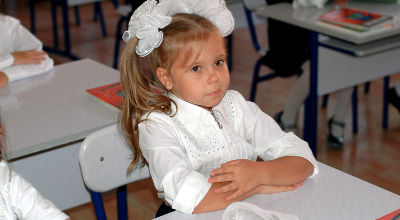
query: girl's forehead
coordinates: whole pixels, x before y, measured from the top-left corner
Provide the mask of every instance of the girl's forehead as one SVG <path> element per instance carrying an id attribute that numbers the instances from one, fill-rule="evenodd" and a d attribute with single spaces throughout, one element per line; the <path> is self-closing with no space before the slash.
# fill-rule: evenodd
<path id="1" fill-rule="evenodd" d="M 188 42 L 179 49 L 177 58 L 175 60 L 176 63 L 181 66 L 187 65 L 196 62 L 203 53 L 207 53 L 204 55 L 206 55 L 211 52 L 206 49 L 211 46 L 212 46 L 216 48 L 221 48 L 220 54 L 218 55 L 222 55 L 225 54 L 225 48 L 224 41 L 222 37 L 222 36 L 216 34 L 214 35 L 209 35 L 209 37 L 203 40 L 195 41 L 190 41 Z"/>

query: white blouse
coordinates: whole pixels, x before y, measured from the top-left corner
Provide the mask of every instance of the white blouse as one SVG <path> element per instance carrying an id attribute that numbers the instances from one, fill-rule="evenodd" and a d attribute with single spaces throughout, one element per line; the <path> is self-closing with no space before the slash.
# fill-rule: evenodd
<path id="1" fill-rule="evenodd" d="M 41 74 L 47 72 L 52 69 L 53 65 L 53 60 L 47 56 L 40 64 L 31 64 L 12 66 L 14 59 L 11 53 L 21 51 L 31 50 L 35 50 L 42 51 L 42 42 L 39 40 L 24 27 L 20 23 L 20 21 L 12 17 L 5 15 L 0 14 L 0 72 L 4 72 L 8 76 L 9 82 L 11 82 L 33 76 Z"/>
<path id="2" fill-rule="evenodd" d="M 0 193 L 1 191 L 0 200 L 0 220 L 35 220 L 39 219 L 46 220 L 64 220 L 70 218 L 54 206 L 52 202 L 43 198 L 37 190 L 28 182 L 9 168 L 8 164 L 4 160 L 0 162 Z"/>
<path id="3" fill-rule="evenodd" d="M 207 193 L 211 185 L 207 180 L 211 171 L 227 161 L 238 159 L 249 159 L 254 161 L 259 157 L 266 161 L 285 156 L 300 156 L 311 162 L 314 166 L 314 175 L 318 173 L 318 167 L 315 159 L 307 143 L 291 133 L 285 133 L 270 116 L 261 111 L 255 103 L 246 101 L 240 93 L 230 90 L 226 94 L 221 103 L 210 111 L 182 100 L 172 95 L 170 96 L 177 104 L 178 108 L 176 115 L 172 117 L 160 112 L 154 112 L 149 115 L 149 120 L 139 124 L 139 143 L 144 157 L 148 162 L 152 179 L 160 197 L 165 199 L 174 209 L 190 214 Z M 176 112 L 173 104 L 173 112 Z"/>

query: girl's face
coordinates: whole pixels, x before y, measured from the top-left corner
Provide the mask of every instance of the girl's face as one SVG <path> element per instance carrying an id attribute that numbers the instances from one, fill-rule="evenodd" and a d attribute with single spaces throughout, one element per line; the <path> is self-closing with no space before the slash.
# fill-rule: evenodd
<path id="1" fill-rule="evenodd" d="M 163 77 L 157 74 L 163 84 L 176 96 L 186 101 L 199 106 L 209 109 L 219 104 L 226 93 L 230 82 L 230 77 L 226 62 L 226 54 L 224 46 L 224 42 L 222 38 L 219 34 L 211 35 L 207 42 L 201 43 L 200 48 L 202 48 L 199 55 L 189 59 L 189 62 L 185 62 L 185 53 L 180 53 L 171 67 L 171 73 Z"/>

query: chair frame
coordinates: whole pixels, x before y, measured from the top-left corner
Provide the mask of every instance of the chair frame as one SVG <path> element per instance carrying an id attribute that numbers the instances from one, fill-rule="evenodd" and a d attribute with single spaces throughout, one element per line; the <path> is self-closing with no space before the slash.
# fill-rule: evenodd
<path id="1" fill-rule="evenodd" d="M 149 171 L 147 166 L 141 167 L 136 167 L 128 173 L 127 169 L 131 161 L 131 152 L 130 148 L 125 142 L 116 124 L 94 132 L 85 138 L 81 146 L 79 154 L 79 160 L 83 177 L 85 184 L 89 190 L 96 214 L 97 220 L 106 220 L 107 216 L 105 210 L 102 197 L 102 193 L 116 189 L 117 199 L 117 211 L 119 220 L 128 220 L 127 189 L 126 184 L 150 177 Z"/>

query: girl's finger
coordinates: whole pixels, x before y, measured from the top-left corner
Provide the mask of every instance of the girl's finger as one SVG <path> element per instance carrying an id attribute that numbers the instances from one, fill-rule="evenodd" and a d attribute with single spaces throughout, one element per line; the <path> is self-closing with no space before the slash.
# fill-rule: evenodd
<path id="1" fill-rule="evenodd" d="M 209 183 L 224 182 L 233 181 L 234 177 L 233 179 L 233 174 L 231 173 L 226 173 L 228 174 L 223 174 L 214 176 L 209 178 L 208 181 Z"/>
<path id="2" fill-rule="evenodd" d="M 210 172 L 210 176 L 215 176 L 231 172 L 231 171 L 230 167 L 219 167 L 221 168 L 214 169 L 214 170 Z"/>
<path id="3" fill-rule="evenodd" d="M 221 166 L 225 166 L 234 165 L 240 163 L 241 160 L 231 160 L 233 161 L 229 161 L 225 163 L 221 164 Z"/>
<path id="4" fill-rule="evenodd" d="M 224 193 L 232 191 L 239 189 L 238 188 L 234 182 L 231 182 L 231 183 L 223 187 L 217 188 L 215 191 L 215 193 Z"/>
<path id="5" fill-rule="evenodd" d="M 226 198 L 226 201 L 230 201 L 238 198 L 244 194 L 245 193 L 241 190 L 239 188 L 236 192 Z"/>

